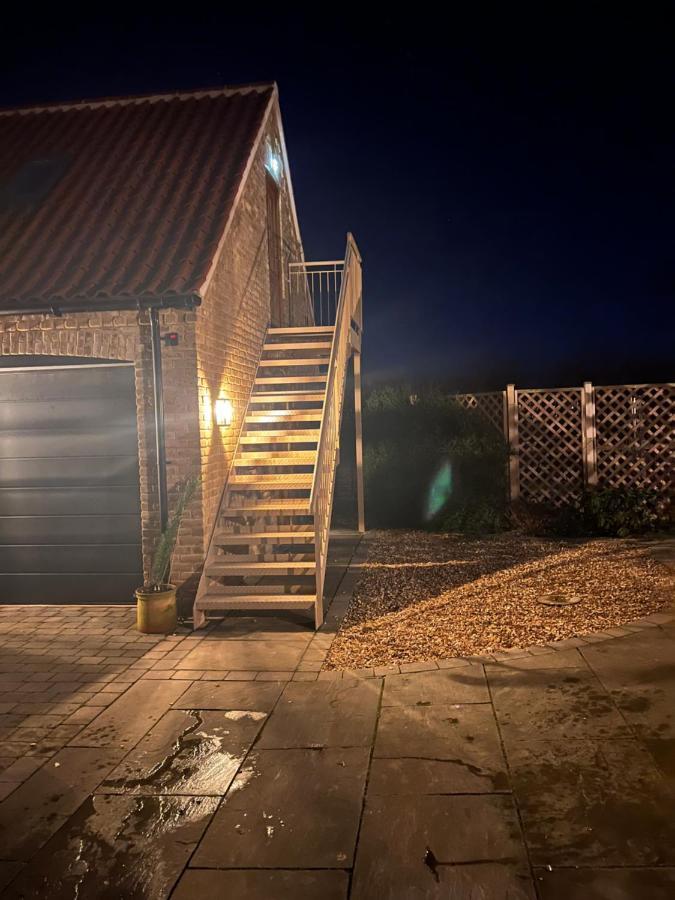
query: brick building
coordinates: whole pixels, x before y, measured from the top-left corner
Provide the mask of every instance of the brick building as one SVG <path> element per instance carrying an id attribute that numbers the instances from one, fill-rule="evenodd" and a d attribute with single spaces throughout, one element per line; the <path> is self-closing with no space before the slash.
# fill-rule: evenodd
<path id="1" fill-rule="evenodd" d="M 198 576 L 233 455 L 268 326 L 312 325 L 313 309 L 306 293 L 288 291 L 287 266 L 304 260 L 275 85 L 254 85 L 219 90 L 104 100 L 0 112 L 0 594 L 0 602 L 110 602 L 128 599 L 146 571 L 161 522 L 163 495 L 171 503 L 176 483 L 187 474 L 200 474 L 202 483 L 181 529 L 171 577 L 179 584 L 192 584 Z M 230 401 L 233 420 L 224 428 L 213 419 L 217 399 Z M 161 361 L 162 391 L 155 387 Z"/>

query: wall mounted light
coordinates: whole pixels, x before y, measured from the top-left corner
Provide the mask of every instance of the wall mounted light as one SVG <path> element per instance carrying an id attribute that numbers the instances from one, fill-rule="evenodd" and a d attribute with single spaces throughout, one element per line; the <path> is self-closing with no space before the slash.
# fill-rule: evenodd
<path id="1" fill-rule="evenodd" d="M 218 398 L 215 402 L 214 411 L 216 424 L 221 427 L 230 426 L 233 419 L 233 405 L 231 400 L 224 398 Z"/>
<path id="2" fill-rule="evenodd" d="M 266 146 L 265 157 L 265 167 L 274 180 L 280 184 L 283 174 L 283 165 L 281 153 L 279 146 L 277 142 L 272 143 L 268 141 Z"/>

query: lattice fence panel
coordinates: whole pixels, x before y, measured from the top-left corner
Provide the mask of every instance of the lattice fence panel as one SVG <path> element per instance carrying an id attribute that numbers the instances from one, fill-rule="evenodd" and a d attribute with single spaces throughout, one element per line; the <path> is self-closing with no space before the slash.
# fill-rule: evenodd
<path id="1" fill-rule="evenodd" d="M 669 383 L 637 386 L 626 385 L 595 388 L 595 406 L 598 477 L 599 483 L 614 487 L 636 487 L 652 489 L 662 493 L 673 494 L 673 461 L 675 454 L 675 386 Z"/>
<path id="2" fill-rule="evenodd" d="M 548 391 L 544 390 L 518 391 L 519 472 L 520 480 L 520 494 L 522 499 L 534 502 L 545 502 L 561 505 L 579 498 L 583 489 L 583 452 L 581 422 L 581 389 L 558 389 Z"/>
<path id="3" fill-rule="evenodd" d="M 504 436 L 504 392 L 500 391 L 492 392 L 468 394 L 459 394 L 453 395 L 453 399 L 466 409 L 474 409 L 479 413 L 492 425 L 496 428 L 500 435 Z"/>

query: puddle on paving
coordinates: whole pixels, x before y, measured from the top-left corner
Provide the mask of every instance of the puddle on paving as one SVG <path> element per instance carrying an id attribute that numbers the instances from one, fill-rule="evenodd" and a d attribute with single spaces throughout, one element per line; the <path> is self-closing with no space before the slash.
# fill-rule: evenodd
<path id="1" fill-rule="evenodd" d="M 197 797 L 192 798 L 96 796 L 89 798 L 19 876 L 8 890 L 8 896 L 26 898 L 57 897 L 61 900 L 94 898 L 104 900 L 123 897 L 158 898 L 167 896 L 217 805 L 217 798 Z"/>
<path id="2" fill-rule="evenodd" d="M 161 794 L 159 793 L 222 795 L 227 791 L 246 753 L 250 747 L 266 714 L 257 712 L 211 713 L 195 710 L 185 711 L 193 721 L 177 736 L 169 752 L 147 769 L 148 761 L 153 751 L 144 749 L 142 744 L 102 785 L 102 790 L 117 793 Z M 235 723 L 235 734 L 228 728 L 213 724 L 221 718 Z"/>
<path id="3" fill-rule="evenodd" d="M 240 770 L 232 782 L 227 796 L 226 800 L 236 792 L 244 789 L 253 778 L 257 777 L 260 773 L 255 769 L 253 765 L 247 765 Z"/>

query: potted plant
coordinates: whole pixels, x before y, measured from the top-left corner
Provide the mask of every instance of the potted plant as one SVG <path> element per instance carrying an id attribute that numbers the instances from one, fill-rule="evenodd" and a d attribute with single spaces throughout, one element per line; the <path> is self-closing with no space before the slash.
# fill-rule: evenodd
<path id="1" fill-rule="evenodd" d="M 185 479 L 179 484 L 175 509 L 167 526 L 159 537 L 154 553 L 149 580 L 135 592 L 137 603 L 137 629 L 144 633 L 169 633 L 174 630 L 177 622 L 176 587 L 168 581 L 171 559 L 183 515 L 193 496 L 199 483 L 199 479 L 193 476 Z"/>

